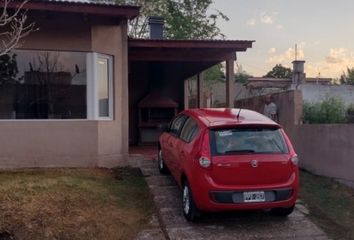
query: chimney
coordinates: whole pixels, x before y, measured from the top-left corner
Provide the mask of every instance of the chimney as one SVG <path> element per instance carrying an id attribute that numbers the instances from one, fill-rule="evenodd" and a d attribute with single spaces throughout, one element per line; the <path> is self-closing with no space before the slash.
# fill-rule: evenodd
<path id="1" fill-rule="evenodd" d="M 305 61 L 300 60 L 296 60 L 292 62 L 293 64 L 293 70 L 292 83 L 296 85 L 296 90 L 298 85 L 304 83 L 306 78 L 306 74 L 304 72 L 304 65 Z"/>
<path id="2" fill-rule="evenodd" d="M 163 34 L 164 22 L 164 18 L 157 16 L 150 16 L 148 21 L 150 28 L 150 39 L 163 39 Z"/>

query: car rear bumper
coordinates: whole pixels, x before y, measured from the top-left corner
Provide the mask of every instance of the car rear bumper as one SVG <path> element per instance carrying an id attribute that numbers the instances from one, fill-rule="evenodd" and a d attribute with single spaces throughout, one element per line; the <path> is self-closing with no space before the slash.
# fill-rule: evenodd
<path id="1" fill-rule="evenodd" d="M 249 186 L 218 186 L 210 181 L 206 175 L 198 180 L 195 186 L 192 186 L 193 197 L 197 206 L 200 210 L 212 212 L 216 211 L 237 210 L 267 209 L 276 208 L 287 208 L 293 206 L 296 201 L 298 193 L 298 176 L 295 172 L 290 179 L 286 183 L 269 185 Z M 255 192 L 258 191 L 264 191 L 265 195 L 265 201 L 259 202 L 244 202 L 243 195 L 244 192 Z"/>

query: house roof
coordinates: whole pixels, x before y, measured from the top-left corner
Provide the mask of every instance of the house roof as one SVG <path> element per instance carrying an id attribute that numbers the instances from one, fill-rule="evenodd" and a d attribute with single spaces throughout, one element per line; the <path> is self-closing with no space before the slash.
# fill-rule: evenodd
<path id="1" fill-rule="evenodd" d="M 23 9 L 29 10 L 48 11 L 54 12 L 75 13 L 81 13 L 91 15 L 98 15 L 112 17 L 116 17 L 130 19 L 134 18 L 139 15 L 139 11 L 140 7 L 134 6 L 121 5 L 111 4 L 104 1 L 98 3 L 94 3 L 86 1 L 82 2 L 74 1 L 50 0 L 31 0 L 24 5 Z M 16 8 L 23 2 L 18 0 L 9 2 L 8 8 Z M 3 0 L 1 4 L 3 6 Z"/>
<path id="2" fill-rule="evenodd" d="M 277 78 L 257 77 L 249 77 L 246 86 L 252 89 L 274 88 L 281 88 L 285 89 L 289 87 L 292 83 L 292 79 L 281 78 Z M 302 83 L 306 83 L 311 84 L 330 85 L 332 81 L 332 79 L 331 78 L 305 78 L 305 82 Z"/>
<path id="3" fill-rule="evenodd" d="M 231 58 L 235 58 L 235 52 L 245 51 L 249 48 L 251 48 L 254 41 L 234 40 L 169 40 L 163 39 L 159 40 L 145 39 L 129 39 L 129 60 L 134 61 L 172 61 L 191 62 L 196 61 L 201 62 L 205 61 L 210 62 L 214 62 L 223 61 Z"/>

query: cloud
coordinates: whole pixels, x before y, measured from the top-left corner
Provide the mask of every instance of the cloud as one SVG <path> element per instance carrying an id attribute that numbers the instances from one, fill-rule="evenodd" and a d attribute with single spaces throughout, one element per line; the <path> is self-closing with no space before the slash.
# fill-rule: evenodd
<path id="1" fill-rule="evenodd" d="M 347 54 L 348 56 L 348 50 L 344 48 L 331 48 L 329 54 L 325 58 L 326 63 L 333 64 L 338 64 L 346 62 L 349 60 Z"/>
<path id="2" fill-rule="evenodd" d="M 249 19 L 246 23 L 246 24 L 250 26 L 255 26 L 257 22 L 258 21 L 254 18 Z"/>
<path id="3" fill-rule="evenodd" d="M 271 12 L 263 11 L 255 15 L 251 18 L 246 21 L 246 24 L 249 26 L 254 26 L 258 24 L 258 23 L 264 25 L 272 25 L 276 24 L 275 28 L 278 30 L 282 30 L 283 29 L 283 25 L 279 24 L 277 21 L 277 17 L 279 13 L 275 11 Z"/>
<path id="4" fill-rule="evenodd" d="M 270 48 L 268 52 L 270 54 L 274 54 L 276 52 L 276 48 L 272 47 L 274 48 Z"/>
<path id="5" fill-rule="evenodd" d="M 274 13 L 269 14 L 265 12 L 262 12 L 260 15 L 260 22 L 265 23 L 263 24 L 268 24 L 270 25 L 274 23 L 275 19 L 275 15 L 278 15 Z"/>
<path id="6" fill-rule="evenodd" d="M 339 78 L 342 73 L 346 71 L 347 67 L 351 68 L 354 67 L 354 53 L 347 49 L 342 47 L 338 47 L 336 48 L 330 48 L 328 53 L 322 60 L 315 62 L 310 62 L 307 64 L 305 64 L 305 69 L 308 76 L 316 76 L 320 73 L 321 77 L 326 77 Z"/>
<path id="7" fill-rule="evenodd" d="M 295 48 L 289 48 L 284 52 L 280 54 L 276 55 L 274 55 L 275 51 L 273 53 L 272 47 L 268 52 L 271 56 L 270 55 L 266 61 L 266 62 L 270 64 L 281 64 L 285 66 L 290 67 L 293 60 L 295 60 Z M 297 59 L 303 59 L 305 58 L 305 54 L 303 50 L 305 43 L 301 43 L 298 47 L 297 55 Z"/>

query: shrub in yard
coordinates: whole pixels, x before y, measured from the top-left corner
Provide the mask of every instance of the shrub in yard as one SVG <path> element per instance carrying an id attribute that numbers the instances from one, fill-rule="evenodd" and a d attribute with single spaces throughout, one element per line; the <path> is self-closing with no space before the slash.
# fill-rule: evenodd
<path id="1" fill-rule="evenodd" d="M 345 107 L 344 103 L 342 99 L 337 97 L 328 97 L 321 102 L 310 103 L 308 102 L 304 102 L 303 107 L 303 115 L 304 123 L 316 124 L 333 123 L 341 123 L 345 122 Z"/>
<path id="2" fill-rule="evenodd" d="M 347 122 L 352 123 L 354 123 L 354 105 L 353 103 L 349 105 L 347 109 Z"/>

